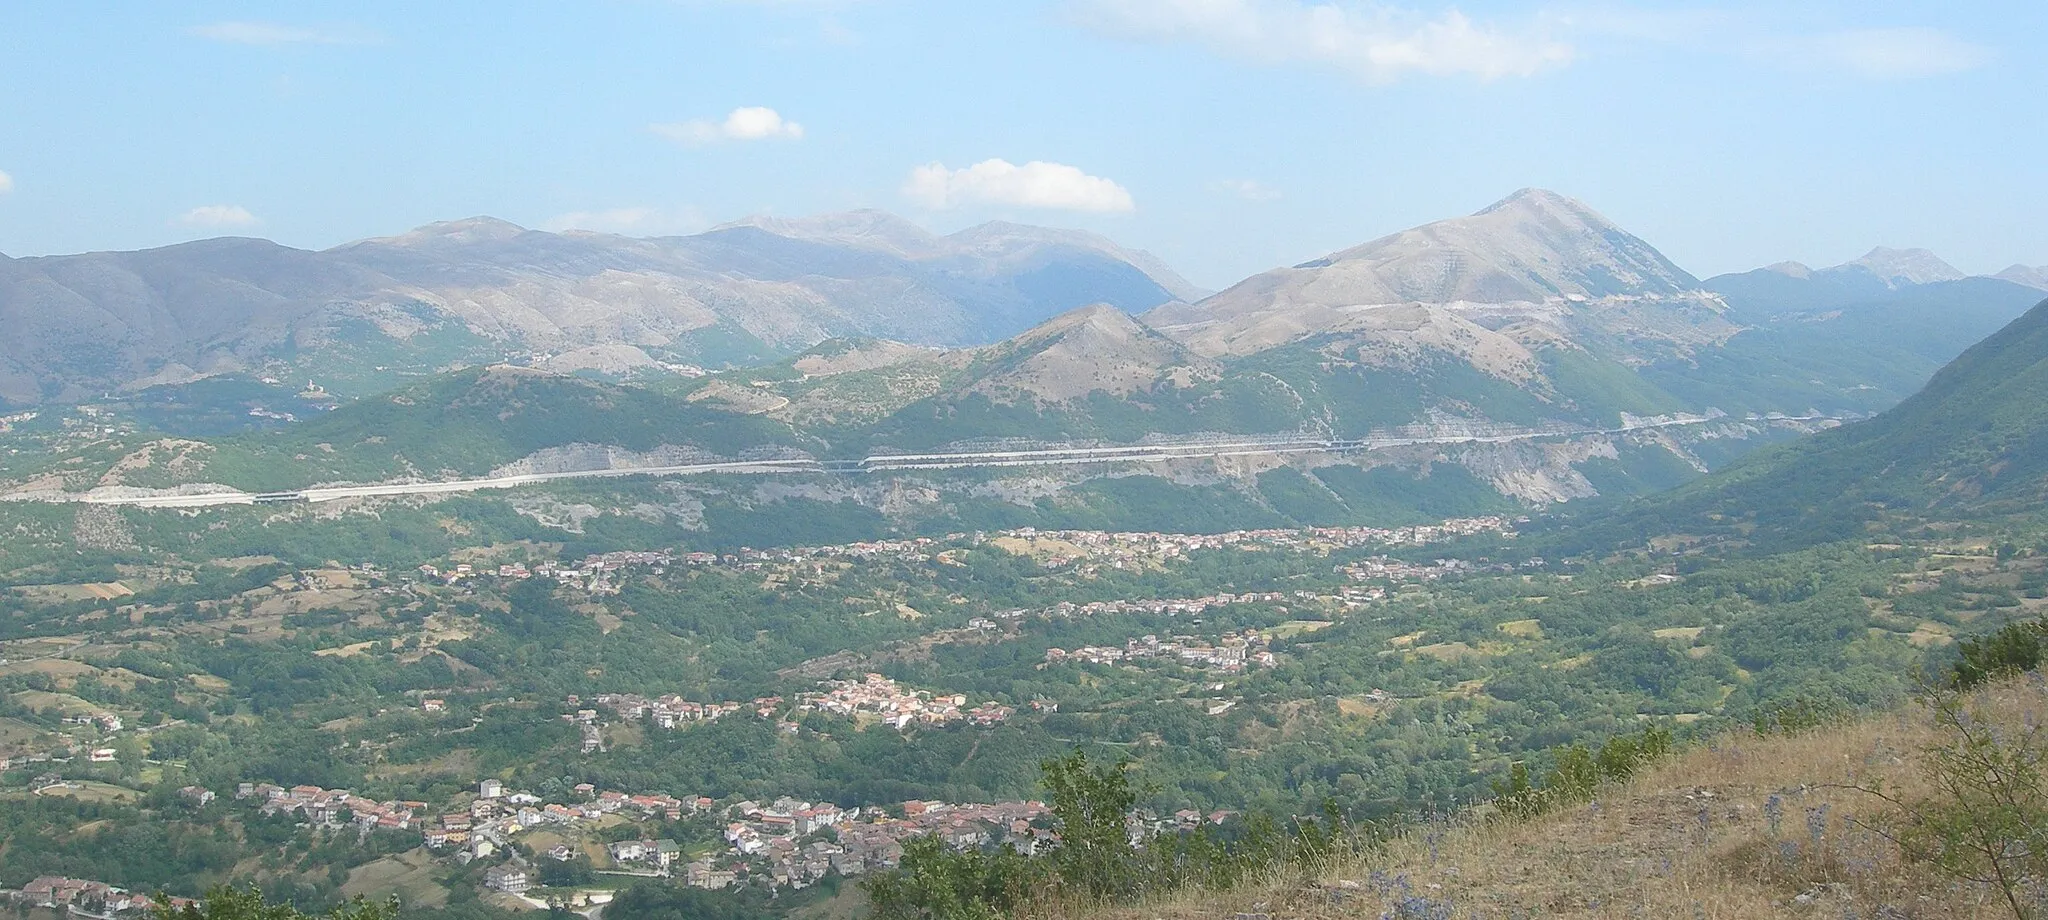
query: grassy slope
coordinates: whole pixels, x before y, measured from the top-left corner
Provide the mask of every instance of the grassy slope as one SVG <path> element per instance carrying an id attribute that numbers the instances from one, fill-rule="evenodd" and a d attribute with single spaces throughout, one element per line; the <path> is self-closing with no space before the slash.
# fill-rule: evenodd
<path id="1" fill-rule="evenodd" d="M 1310 920 L 1369 917 L 1737 918 L 1874 916 L 1984 918 L 2010 916 L 1985 890 L 1952 882 L 1902 858 L 1899 849 L 1873 830 L 1893 816 L 1881 800 L 1850 786 L 1876 786 L 1908 800 L 1927 793 L 1921 751 L 1938 738 L 1925 709 L 1914 707 L 1795 737 L 1728 736 L 1684 752 L 1673 761 L 1628 783 L 1603 789 L 1595 804 L 1567 808 L 1526 822 L 1496 824 L 1470 817 L 1413 829 L 1392 841 L 1384 853 L 1341 860 L 1323 870 L 1232 893 L 1194 895 L 1113 915 L 1150 920 L 1188 920 L 1256 913 Z M 1978 714 L 2016 729 L 2048 707 L 2048 689 L 2018 680 L 1981 693 Z"/>

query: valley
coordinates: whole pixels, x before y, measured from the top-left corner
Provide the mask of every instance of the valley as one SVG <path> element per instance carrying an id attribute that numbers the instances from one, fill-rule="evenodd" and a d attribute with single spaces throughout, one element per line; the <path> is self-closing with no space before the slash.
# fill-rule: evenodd
<path id="1" fill-rule="evenodd" d="M 1968 647 L 2048 613 L 2048 521 L 2040 514 L 2041 291 L 2008 279 L 1966 278 L 1928 254 L 1885 250 L 1830 270 L 1785 266 L 1700 281 L 1581 202 L 1527 189 L 1479 212 L 1392 235 L 1205 295 L 1149 257 L 1094 237 L 1001 224 L 940 237 L 878 212 L 746 222 L 689 238 L 639 241 L 466 220 L 320 253 L 268 252 L 318 299 L 262 306 L 295 345 L 212 329 L 177 370 L 131 354 L 86 376 L 32 367 L 45 392 L 12 391 L 0 443 L 0 879 L 36 910 L 188 897 L 234 882 L 311 907 L 394 895 L 416 920 L 500 920 L 533 911 L 839 920 L 946 871 L 1053 872 L 1076 836 L 1069 771 L 1116 763 L 1130 799 L 1110 815 L 1124 858 L 1167 860 L 1137 891 L 1226 889 L 1310 851 L 1519 814 L 1552 793 L 1799 724 L 1897 710 Z M 142 278 L 199 250 L 93 256 Z M 402 288 L 417 329 L 359 327 Z M 1398 885 L 1353 879 L 1350 897 L 1401 900 Z M 151 301 L 181 330 L 202 320 L 168 295 Z M 717 317 L 685 317 L 683 284 L 703 303 L 729 296 Z M 60 258 L 11 270 L 73 272 Z"/>

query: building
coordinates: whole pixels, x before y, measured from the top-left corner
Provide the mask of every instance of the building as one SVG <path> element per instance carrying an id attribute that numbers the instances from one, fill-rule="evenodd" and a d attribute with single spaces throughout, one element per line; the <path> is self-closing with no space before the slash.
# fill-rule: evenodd
<path id="1" fill-rule="evenodd" d="M 510 863 L 487 870 L 485 874 L 485 885 L 490 889 L 516 895 L 522 894 L 530 888 L 531 882 L 525 867 Z"/>
<path id="2" fill-rule="evenodd" d="M 502 797 L 504 793 L 504 788 L 501 781 L 493 779 L 487 779 L 480 782 L 479 787 L 479 796 L 486 799 L 494 799 Z"/>

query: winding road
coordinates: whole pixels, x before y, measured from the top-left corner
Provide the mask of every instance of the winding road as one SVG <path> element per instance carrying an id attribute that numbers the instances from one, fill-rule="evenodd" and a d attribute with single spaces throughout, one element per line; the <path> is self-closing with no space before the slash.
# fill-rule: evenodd
<path id="1" fill-rule="evenodd" d="M 1221 440 L 1132 446 L 881 455 L 852 460 L 780 459 L 522 474 L 460 480 L 328 486 L 269 493 L 234 491 L 134 494 L 133 490 L 104 492 L 19 494 L 6 498 L 154 508 L 197 508 L 215 506 L 336 501 L 341 499 L 458 493 L 510 488 L 571 479 L 684 476 L 720 473 L 822 473 L 857 474 L 899 471 L 1171 461 L 1189 459 L 1301 453 L 1350 453 L 1432 444 L 1498 444 L 1549 438 L 1623 434 L 1646 430 L 1692 427 L 1720 422 L 1819 422 L 1840 420 L 1829 416 L 1689 416 L 1635 421 L 1613 428 L 1555 426 L 1476 433 L 1392 433 L 1357 439 L 1282 438 Z"/>

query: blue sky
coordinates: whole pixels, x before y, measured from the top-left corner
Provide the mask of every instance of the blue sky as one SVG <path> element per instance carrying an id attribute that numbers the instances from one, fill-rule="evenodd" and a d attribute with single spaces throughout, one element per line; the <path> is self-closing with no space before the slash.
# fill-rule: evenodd
<path id="1" fill-rule="evenodd" d="M 1214 287 L 1428 220 L 1472 211 L 1527 185 L 1579 196 L 1701 276 L 1789 259 L 1832 265 L 1876 245 L 1928 246 L 1968 271 L 2048 263 L 2048 3 L 1773 2 L 1708 5 L 1292 0 L 553 0 L 482 3 L 131 3 L 23 3 L 0 8 L 0 252 L 16 255 L 140 247 L 231 233 L 313 248 L 482 213 L 541 228 L 583 227 L 644 235 L 689 232 L 758 212 L 789 216 L 858 207 L 885 207 L 943 232 L 994 218 L 1092 229 L 1161 255 L 1197 282 Z"/>

